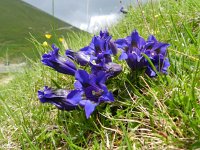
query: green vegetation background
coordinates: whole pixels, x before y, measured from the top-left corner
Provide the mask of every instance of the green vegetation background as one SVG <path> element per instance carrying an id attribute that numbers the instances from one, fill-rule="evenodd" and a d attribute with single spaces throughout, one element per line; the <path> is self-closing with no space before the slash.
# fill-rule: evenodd
<path id="1" fill-rule="evenodd" d="M 200 128 L 199 124 L 200 120 L 200 73 L 199 69 L 200 31 L 200 0 L 184 0 L 180 1 L 170 0 L 163 0 L 155 3 L 151 1 L 144 5 L 139 4 L 134 8 L 130 8 L 128 14 L 115 26 L 109 29 L 114 39 L 126 37 L 136 28 L 142 36 L 147 38 L 149 34 L 154 34 L 159 41 L 170 43 L 171 45 L 168 51 L 168 55 L 171 65 L 169 71 L 169 75 L 151 79 L 144 75 L 138 77 L 137 81 L 127 77 L 126 63 L 119 62 L 124 66 L 124 70 L 119 77 L 113 79 L 109 84 L 109 89 L 114 91 L 118 88 L 118 94 L 115 95 L 115 103 L 99 106 L 90 119 L 86 120 L 84 112 L 76 110 L 71 112 L 64 112 L 57 110 L 54 106 L 40 103 L 37 97 L 37 91 L 45 85 L 56 87 L 56 82 L 63 88 L 70 89 L 73 85 L 73 78 L 60 74 L 41 64 L 40 60 L 32 61 L 32 68 L 27 68 L 25 72 L 17 74 L 14 80 L 0 89 L 0 147 L 3 149 L 131 149 L 195 149 L 200 148 Z M 75 35 L 66 40 L 69 47 L 76 50 L 88 44 L 91 41 L 88 35 L 81 34 Z M 31 40 L 41 54 L 48 51 L 48 48 L 44 48 L 41 44 L 34 39 Z M 63 53 L 65 49 L 60 45 Z"/>
<path id="2" fill-rule="evenodd" d="M 43 42 L 46 40 L 44 36 L 46 32 L 53 34 L 56 34 L 60 36 L 67 36 L 73 33 L 83 32 L 76 28 L 56 18 L 55 18 L 48 14 L 20 0 L 1 0 L 0 3 L 0 41 L 0 63 L 5 63 L 6 59 L 11 63 L 17 63 L 25 61 L 25 56 L 32 58 L 38 58 L 38 52 L 35 50 L 33 44 L 27 39 L 30 39 L 30 34 L 35 37 L 38 41 Z"/>

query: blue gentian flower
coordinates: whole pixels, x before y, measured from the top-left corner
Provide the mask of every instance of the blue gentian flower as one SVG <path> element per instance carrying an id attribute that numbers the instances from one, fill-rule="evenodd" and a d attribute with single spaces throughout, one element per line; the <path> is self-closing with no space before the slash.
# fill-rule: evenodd
<path id="1" fill-rule="evenodd" d="M 74 50 L 66 50 L 66 56 L 77 62 L 79 64 L 83 66 L 88 65 L 90 65 L 92 74 L 96 74 L 98 71 L 102 71 L 106 72 L 106 77 L 108 78 L 113 77 L 117 75 L 121 72 L 122 69 L 120 65 L 113 63 L 112 64 L 112 60 L 111 55 L 116 55 L 117 53 L 117 49 L 116 45 L 113 40 L 110 39 L 112 38 L 107 31 L 102 32 L 101 30 L 100 33 L 98 36 L 94 36 L 89 46 L 82 48 L 80 51 L 76 52 L 72 51 Z"/>
<path id="2" fill-rule="evenodd" d="M 129 67 L 133 70 L 138 70 L 142 69 L 147 66 L 147 61 L 142 54 L 143 52 L 144 54 L 145 49 L 143 48 L 146 43 L 144 39 L 140 36 L 139 35 L 137 31 L 133 31 L 135 32 L 132 32 L 131 36 L 129 36 L 123 39 L 120 39 L 116 40 L 116 43 L 118 47 L 119 48 L 123 51 L 122 52 L 119 58 L 120 60 L 124 60 L 125 59 Z"/>
<path id="3" fill-rule="evenodd" d="M 90 62 L 91 62 L 95 61 L 97 64 L 101 63 L 105 63 L 112 62 L 111 56 L 110 56 L 111 54 L 116 55 L 117 53 L 117 48 L 114 42 L 114 41 L 111 40 L 112 38 L 107 31 L 102 32 L 101 30 L 99 36 L 94 36 L 92 39 L 91 43 L 87 46 L 81 49 L 80 51 L 84 52 L 86 55 L 90 55 Z"/>
<path id="4" fill-rule="evenodd" d="M 89 118 L 92 113 L 99 104 L 103 102 L 113 102 L 114 100 L 114 98 L 111 92 L 109 92 L 105 84 L 106 79 L 106 75 L 105 73 L 101 71 L 96 74 L 89 74 L 84 70 L 78 70 L 75 75 L 76 81 L 74 85 L 75 86 L 75 90 L 80 91 L 78 92 L 82 94 L 82 97 L 75 100 L 69 98 L 69 102 L 76 105 L 77 104 L 84 108 L 86 116 L 86 118 Z"/>
<path id="5" fill-rule="evenodd" d="M 126 60 L 127 63 L 129 67 L 133 70 L 140 70 L 145 69 L 146 74 L 152 77 L 156 76 L 156 72 L 152 68 L 148 61 L 144 56 L 143 54 L 147 55 L 150 59 L 156 68 L 158 72 L 163 72 L 161 73 L 167 74 L 167 70 L 170 64 L 166 56 L 167 46 L 168 48 L 169 44 L 165 43 L 158 42 L 154 36 L 150 35 L 147 41 L 146 41 L 140 36 L 136 30 L 134 31 L 133 31 L 131 35 L 123 39 L 119 39 L 115 41 L 116 44 L 118 48 L 122 50 L 122 52 L 119 58 L 121 60 Z"/>
<path id="6" fill-rule="evenodd" d="M 166 55 L 167 55 L 167 49 L 170 45 L 166 43 L 158 42 L 154 36 L 152 35 L 151 34 L 148 38 L 148 39 L 145 46 L 145 54 L 148 55 L 148 56 L 154 65 L 157 71 L 163 73 L 163 74 L 167 74 L 168 72 L 167 73 L 168 68 L 170 65 L 169 61 Z M 146 68 L 146 72 L 150 77 L 156 76 L 156 74 L 154 70 L 148 65 L 147 70 Z"/>
<path id="7" fill-rule="evenodd" d="M 151 59 L 151 60 L 155 67 L 157 71 L 162 73 L 164 74 L 168 74 L 167 69 L 168 71 L 168 68 L 170 65 L 168 58 L 163 57 L 165 56 L 159 55 L 157 55 L 152 58 Z M 156 76 L 156 72 L 154 71 L 150 65 L 148 65 L 146 69 L 146 74 L 150 76 L 150 77 L 154 77 Z"/>
<path id="8" fill-rule="evenodd" d="M 61 89 L 57 90 L 54 90 L 46 86 L 45 86 L 43 91 L 39 90 L 38 93 L 38 97 L 40 101 L 40 102 L 45 103 L 50 103 L 56 106 L 58 109 L 63 110 L 67 110 L 67 111 L 76 109 L 79 106 L 76 104 L 72 103 L 71 104 L 68 100 L 69 97 L 71 100 L 72 95 L 71 97 L 72 94 L 70 95 L 71 92 L 66 90 Z M 79 91 L 75 92 L 78 93 L 79 93 Z M 76 95 L 78 95 L 77 93 Z"/>
<path id="9" fill-rule="evenodd" d="M 102 64 L 95 64 L 97 65 L 90 64 L 91 68 L 91 72 L 94 74 L 96 74 L 100 71 L 102 71 L 106 73 L 106 78 L 108 79 L 114 77 L 115 77 L 122 72 L 122 69 L 121 65 L 111 62 L 109 62 L 109 63 L 101 65 Z"/>
<path id="10" fill-rule="evenodd" d="M 58 48 L 54 45 L 52 45 L 52 48 L 53 50 L 47 54 L 44 54 L 42 57 L 42 63 L 50 67 L 51 67 L 57 71 L 61 73 L 67 74 L 70 75 L 75 75 L 76 70 L 77 70 L 75 65 L 72 61 L 67 58 L 63 57 L 58 54 L 59 48 Z"/>
<path id="11" fill-rule="evenodd" d="M 69 49 L 65 51 L 67 52 L 65 53 L 67 57 L 68 57 L 75 61 L 82 66 L 87 66 L 85 65 L 89 64 L 90 60 L 90 56 L 85 54 L 84 52 L 80 51 L 76 52 L 72 50 Z"/>

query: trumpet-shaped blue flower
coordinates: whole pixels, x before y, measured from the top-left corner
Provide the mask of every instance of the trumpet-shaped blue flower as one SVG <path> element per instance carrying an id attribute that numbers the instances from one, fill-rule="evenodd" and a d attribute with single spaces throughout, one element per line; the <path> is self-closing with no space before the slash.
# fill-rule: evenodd
<path id="1" fill-rule="evenodd" d="M 148 55 L 148 56 L 154 65 L 157 71 L 165 74 L 169 73 L 167 72 L 168 68 L 170 65 L 168 58 L 166 57 L 167 53 L 167 49 L 169 46 L 169 44 L 165 43 L 158 42 L 154 36 L 152 35 L 150 36 L 149 36 L 145 46 L 145 54 Z M 151 68 L 149 64 L 146 70 L 146 73 L 150 76 L 156 76 L 156 72 Z"/>
<path id="2" fill-rule="evenodd" d="M 113 63 L 112 62 L 111 55 L 116 55 L 117 53 L 117 48 L 115 43 L 110 39 L 112 38 L 107 31 L 104 32 L 100 31 L 100 33 L 98 36 L 94 36 L 89 46 L 82 48 L 80 51 L 76 52 L 75 52 L 71 50 L 66 50 L 66 55 L 73 60 L 74 60 L 79 64 L 83 66 L 88 65 L 86 64 L 90 65 L 91 69 L 91 72 L 94 74 L 98 73 L 98 71 L 103 71 L 106 73 L 106 77 L 108 78 L 113 77 L 117 75 L 121 72 L 122 69 L 120 65 Z"/>
<path id="3" fill-rule="evenodd" d="M 167 74 L 167 70 L 169 66 L 170 65 L 168 60 L 166 57 L 167 48 L 170 44 L 158 42 L 154 36 L 150 35 L 147 41 L 146 41 L 140 36 L 136 30 L 134 31 L 133 31 L 131 35 L 123 39 L 120 39 L 116 40 L 117 47 L 122 50 L 122 52 L 119 58 L 121 60 L 126 60 L 127 63 L 129 67 L 133 70 L 140 70 L 144 69 L 146 70 L 146 74 L 150 76 L 151 77 L 156 76 L 156 71 L 154 70 L 153 69 L 148 61 L 144 56 L 144 54 L 148 56 L 152 62 L 158 72 L 163 72 L 161 73 Z"/>
<path id="4" fill-rule="evenodd" d="M 82 66 L 84 66 L 88 64 L 89 64 L 90 60 L 90 56 L 85 54 L 84 52 L 80 51 L 76 52 L 72 50 L 69 49 L 65 51 L 67 52 L 65 53 L 67 57 L 68 57 L 75 61 Z"/>
<path id="5" fill-rule="evenodd" d="M 121 65 L 111 62 L 109 62 L 109 63 L 101 65 L 102 64 L 95 64 L 97 65 L 90 64 L 91 68 L 91 72 L 94 74 L 96 74 L 100 71 L 102 71 L 106 73 L 106 75 L 105 75 L 107 79 L 111 78 L 116 76 L 122 72 L 122 68 Z"/>
<path id="6" fill-rule="evenodd" d="M 54 45 L 52 45 L 52 48 L 53 50 L 47 54 L 44 54 L 42 57 L 42 63 L 50 67 L 51 67 L 57 71 L 61 73 L 67 74 L 70 75 L 75 75 L 76 70 L 77 70 L 75 65 L 72 61 L 67 58 L 63 57 L 58 54 L 59 50 L 59 48 L 58 48 Z"/>
<path id="7" fill-rule="evenodd" d="M 112 62 L 111 56 L 110 56 L 111 54 L 116 55 L 117 53 L 117 48 L 114 42 L 114 41 L 111 40 L 112 38 L 107 31 L 104 32 L 100 31 L 100 35 L 98 36 L 94 36 L 92 39 L 91 43 L 87 46 L 81 49 L 80 51 L 84 52 L 85 54 L 90 56 L 90 62 L 96 61 L 95 62 L 97 63 L 95 64 L 104 63 Z"/>
<path id="8" fill-rule="evenodd" d="M 40 102 L 45 103 L 50 103 L 56 106 L 58 109 L 65 110 L 69 111 L 70 110 L 76 109 L 78 105 L 73 103 L 73 104 L 68 101 L 68 97 L 70 99 L 76 95 L 76 97 L 80 96 L 80 92 L 78 91 L 76 91 L 73 93 L 69 91 L 61 89 L 57 90 L 53 90 L 50 88 L 46 86 L 45 86 L 43 91 L 39 90 L 38 93 L 38 97 L 40 101 Z M 75 93 L 77 94 L 74 94 Z"/>
<path id="9" fill-rule="evenodd" d="M 133 31 L 135 32 L 132 32 L 131 36 L 129 36 L 123 39 L 120 39 L 116 40 L 116 43 L 118 47 L 119 48 L 123 51 L 122 52 L 119 58 L 120 60 L 124 60 L 124 58 L 127 62 L 127 63 L 131 69 L 139 69 L 144 67 L 146 63 L 145 59 L 143 57 L 142 53 L 144 53 L 144 46 L 146 43 L 144 39 L 140 36 L 139 35 L 137 31 Z"/>
<path id="10" fill-rule="evenodd" d="M 78 104 L 82 107 L 84 108 L 85 112 L 87 118 L 89 118 L 92 113 L 95 109 L 96 106 L 103 102 L 113 102 L 114 100 L 114 98 L 111 92 L 109 92 L 105 84 L 106 79 L 106 75 L 105 73 L 101 71 L 96 74 L 97 75 L 92 74 L 88 74 L 85 70 L 78 70 L 75 75 L 76 81 L 74 85 L 76 90 L 79 91 L 81 91 L 82 97 L 76 100 L 76 101 L 73 99 L 70 100 L 69 98 L 69 102 L 75 105 Z"/>

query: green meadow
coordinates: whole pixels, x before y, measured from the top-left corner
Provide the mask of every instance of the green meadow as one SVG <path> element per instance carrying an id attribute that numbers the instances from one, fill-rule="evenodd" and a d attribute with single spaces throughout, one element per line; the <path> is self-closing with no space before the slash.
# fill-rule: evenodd
<path id="1" fill-rule="evenodd" d="M 25 57 L 32 58 L 38 58 L 38 52 L 34 48 L 33 44 L 29 40 L 31 36 L 34 36 L 39 42 L 43 42 L 48 40 L 44 37 L 45 33 L 55 34 L 62 37 L 63 36 L 71 35 L 72 33 L 83 32 L 76 28 L 71 26 L 71 25 L 64 22 L 34 7 L 19 0 L 1 0 L 0 11 L 0 22 L 1 20 L 0 27 L 0 63 L 4 63 L 7 59 L 11 63 L 17 63 L 25 61 Z"/>
<path id="2" fill-rule="evenodd" d="M 127 78 L 126 69 L 109 83 L 108 89 L 112 91 L 118 90 L 114 103 L 100 105 L 87 121 L 83 110 L 76 110 L 69 112 L 57 110 L 54 105 L 46 104 L 41 104 L 37 97 L 37 91 L 43 88 L 45 85 L 56 88 L 58 85 L 65 89 L 72 88 L 74 81 L 72 77 L 58 73 L 46 66 L 42 65 L 39 59 L 28 59 L 30 65 L 22 72 L 14 74 L 14 79 L 5 85 L 0 85 L 0 149 L 72 149 L 76 150 L 89 149 L 115 149 L 134 150 L 139 149 L 146 150 L 153 149 L 157 150 L 166 149 L 196 149 L 200 148 L 200 44 L 200 0 L 162 0 L 155 2 L 150 1 L 145 4 L 138 3 L 137 6 L 128 8 L 128 12 L 120 22 L 109 29 L 110 33 L 114 39 L 127 37 L 135 28 L 145 40 L 151 34 L 155 35 L 158 41 L 169 43 L 168 53 L 168 57 L 170 61 L 169 75 L 160 75 L 156 78 L 150 78 L 144 75 L 140 75 L 136 81 Z M 92 36 L 82 32 L 73 33 L 69 35 L 63 35 L 69 48 L 77 50 L 89 44 Z M 27 39 L 32 43 L 23 47 L 24 49 L 34 47 L 33 49 L 41 55 L 49 51 L 51 47 L 43 47 L 42 40 L 36 36 L 44 32 L 35 27 L 35 34 Z M 50 44 L 55 43 L 61 48 L 63 54 L 66 48 L 57 40 L 61 35 L 57 32 L 48 43 Z M 21 41 L 12 33 L 14 40 L 18 40 L 19 45 L 12 45 L 17 49 L 21 44 L 25 45 L 24 35 L 29 35 L 29 30 L 23 30 Z M 31 22 L 31 24 L 36 24 L 44 19 L 51 20 L 48 16 L 42 17 L 38 16 L 38 22 Z M 0 41 L 7 36 L 0 34 Z M 126 62 L 118 62 L 127 68 Z M 12 44 L 6 48 L 11 49 Z M 13 56 L 18 51 L 13 51 Z M 0 24 L 0 30 L 2 30 L 2 24 Z M 3 0 L 2 3 L 7 2 L 7 0 Z M 10 30 L 14 28 L 10 25 Z M 42 25 L 46 26 L 46 22 Z"/>

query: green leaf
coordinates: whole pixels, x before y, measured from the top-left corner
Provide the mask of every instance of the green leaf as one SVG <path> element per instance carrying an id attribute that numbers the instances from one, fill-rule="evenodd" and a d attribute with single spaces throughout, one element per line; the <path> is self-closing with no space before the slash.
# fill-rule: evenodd
<path id="1" fill-rule="evenodd" d="M 53 79 L 51 79 L 51 80 L 56 87 L 60 89 L 62 89 L 62 87 Z"/>

